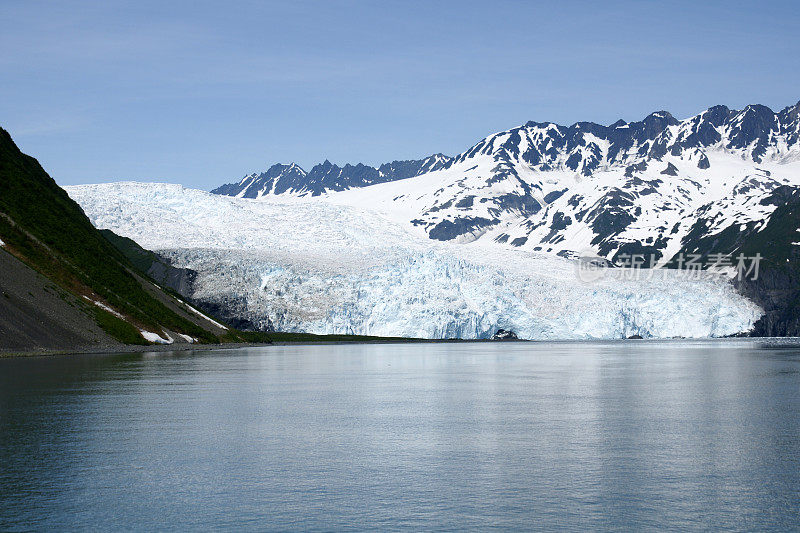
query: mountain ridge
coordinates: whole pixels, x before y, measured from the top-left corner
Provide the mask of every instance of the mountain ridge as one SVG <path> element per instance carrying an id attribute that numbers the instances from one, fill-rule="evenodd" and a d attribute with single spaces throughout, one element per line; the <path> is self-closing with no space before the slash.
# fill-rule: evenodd
<path id="1" fill-rule="evenodd" d="M 762 104 L 750 104 L 739 110 L 722 105 L 712 106 L 701 113 L 680 121 L 664 110 L 652 112 L 640 121 L 627 122 L 620 119 L 608 126 L 588 121 L 579 121 L 567 126 L 548 121 L 540 122 L 531 120 L 519 126 L 489 135 L 465 151 L 453 157 L 435 154 L 419 160 L 394 161 L 374 168 L 360 163 L 337 166 L 326 160 L 306 172 L 296 164 L 275 164 L 265 172 L 248 174 L 238 182 L 223 185 L 210 192 L 217 194 L 254 198 L 268 194 L 292 193 L 317 195 L 413 177 L 428 172 L 448 168 L 482 153 L 486 154 L 506 150 L 508 156 L 518 156 L 537 170 L 546 171 L 560 167 L 589 176 L 603 163 L 598 145 L 585 136 L 591 135 L 610 143 L 604 158 L 608 164 L 632 163 L 628 173 L 640 171 L 635 164 L 639 158 L 660 160 L 668 152 L 675 156 L 686 150 L 705 148 L 722 140 L 718 127 L 730 126 L 733 130 L 727 134 L 727 149 L 749 150 L 750 158 L 760 163 L 774 135 L 785 135 L 787 146 L 795 146 L 800 138 L 798 123 L 799 101 L 777 112 Z M 527 143 L 528 150 L 520 155 L 519 144 L 526 130 L 547 130 L 541 144 Z M 269 188 L 269 183 L 277 172 L 299 169 L 291 186 Z M 393 167 L 400 165 L 414 167 L 412 171 L 396 171 Z M 511 135 L 502 144 L 495 146 L 498 136 Z M 681 126 L 676 136 L 667 129 L 673 126 Z M 701 156 L 697 162 L 701 167 L 709 163 Z M 580 153 L 580 147 L 586 148 L 588 155 Z M 333 174 L 340 180 L 324 178 Z M 566 151 L 568 157 L 558 159 Z"/>
<path id="2" fill-rule="evenodd" d="M 442 168 L 450 158 L 441 154 L 434 154 L 419 160 L 397 160 L 374 167 L 358 163 L 354 165 L 348 163 L 341 167 L 327 160 L 314 166 L 308 173 L 294 162 L 287 164 L 274 164 L 264 172 L 248 174 L 238 182 L 223 185 L 210 192 L 217 194 L 248 198 L 256 198 L 269 194 L 282 194 L 287 192 L 302 195 L 308 194 L 315 196 L 331 191 L 345 190 L 354 186 L 358 187 L 405 179 Z"/>

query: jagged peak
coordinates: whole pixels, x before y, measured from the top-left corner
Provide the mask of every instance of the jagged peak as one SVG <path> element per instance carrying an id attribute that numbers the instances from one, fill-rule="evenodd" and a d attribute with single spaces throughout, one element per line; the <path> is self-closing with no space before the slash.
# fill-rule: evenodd
<path id="1" fill-rule="evenodd" d="M 328 172 L 334 169 L 339 169 L 342 168 L 332 162 L 326 158 L 322 163 L 319 163 L 313 166 L 309 173 L 310 174 L 314 174 L 320 172 Z"/>
<path id="2" fill-rule="evenodd" d="M 750 112 L 762 114 L 770 114 L 774 115 L 775 113 L 771 108 L 765 105 L 759 104 L 748 104 L 742 111 L 743 113 Z"/>
<path id="3" fill-rule="evenodd" d="M 549 121 L 545 122 L 527 121 L 523 127 L 528 128 L 540 128 L 545 129 L 551 126 L 561 127 L 559 125 Z"/>
<path id="4" fill-rule="evenodd" d="M 285 173 L 295 171 L 302 175 L 305 175 L 305 171 L 300 167 L 294 163 L 287 164 L 283 163 L 277 163 L 272 165 L 265 171 L 258 173 L 253 173 L 245 177 L 255 177 L 261 179 L 270 179 L 274 177 L 279 176 Z"/>
<path id="5" fill-rule="evenodd" d="M 728 106 L 721 104 L 717 105 L 715 105 L 708 108 L 704 113 L 714 112 L 721 111 L 729 112 L 731 110 Z"/>
<path id="6" fill-rule="evenodd" d="M 417 163 L 424 165 L 432 161 L 442 161 L 440 160 L 448 161 L 452 159 L 452 157 L 445 155 L 441 153 L 436 153 L 427 156 L 421 159 L 409 159 L 393 160 L 393 161 L 381 164 L 378 168 L 380 169 L 402 164 Z"/>
<path id="7" fill-rule="evenodd" d="M 716 105 L 707 109 L 701 113 L 686 120 L 697 122 L 707 122 L 716 127 L 723 125 L 735 111 L 731 111 L 731 109 L 724 105 Z"/>
<path id="8" fill-rule="evenodd" d="M 676 125 L 681 122 L 674 118 L 672 114 L 664 110 L 651 113 L 641 121 L 646 125 L 660 122 L 665 121 L 667 125 Z"/>

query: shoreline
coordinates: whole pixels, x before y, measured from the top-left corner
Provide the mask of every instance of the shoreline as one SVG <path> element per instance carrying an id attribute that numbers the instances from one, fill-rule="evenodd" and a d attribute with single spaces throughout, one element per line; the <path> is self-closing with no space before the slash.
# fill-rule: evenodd
<path id="1" fill-rule="evenodd" d="M 764 341 L 779 345 L 800 345 L 800 337 L 790 337 L 730 337 L 618 339 L 554 339 L 544 340 L 510 339 L 497 340 L 487 339 L 407 339 L 394 338 L 390 339 L 336 340 L 311 340 L 260 342 L 249 342 L 214 344 L 191 344 L 185 343 L 173 344 L 98 346 L 78 347 L 70 349 L 51 349 L 20 351 L 0 351 L 0 359 L 43 357 L 64 357 L 74 355 L 103 355 L 133 353 L 205 351 L 233 350 L 237 349 L 276 346 L 322 346 L 376 344 L 436 344 L 489 343 L 494 344 L 543 343 L 560 344 L 567 343 L 590 344 L 614 344 L 630 342 L 662 343 L 751 342 Z"/>
<path id="2" fill-rule="evenodd" d="M 263 342 L 248 342 L 213 344 L 197 344 L 183 343 L 142 345 L 94 346 L 59 349 L 48 349 L 21 351 L 0 351 L 0 359 L 32 357 L 51 357 L 77 355 L 161 352 L 178 352 L 198 350 L 219 350 L 274 346 L 304 346 L 378 344 L 429 344 L 452 343 L 485 342 L 534 342 L 520 339 L 506 340 L 499 341 L 488 339 L 379 339 L 366 338 L 362 340 L 307 340 Z"/>

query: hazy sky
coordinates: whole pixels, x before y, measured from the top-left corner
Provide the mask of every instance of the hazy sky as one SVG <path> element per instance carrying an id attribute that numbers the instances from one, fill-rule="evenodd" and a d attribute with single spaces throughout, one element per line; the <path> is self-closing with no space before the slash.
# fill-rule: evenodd
<path id="1" fill-rule="evenodd" d="M 534 120 L 569 124 L 583 119 L 608 124 L 618 119 L 635 120 L 662 108 L 683 119 L 717 103 L 736 108 L 760 102 L 777 110 L 800 100 L 800 16 L 795 2 L 572 2 L 386 2 L 249 2 L 155 1 L 48 2 L 0 0 L 0 125 L 61 184 L 124 180 L 170 181 L 207 189 L 277 163 L 295 161 L 307 169 L 321 160 L 375 164 L 396 159 L 418 158 L 438 151 L 454 156 L 488 134 Z"/>

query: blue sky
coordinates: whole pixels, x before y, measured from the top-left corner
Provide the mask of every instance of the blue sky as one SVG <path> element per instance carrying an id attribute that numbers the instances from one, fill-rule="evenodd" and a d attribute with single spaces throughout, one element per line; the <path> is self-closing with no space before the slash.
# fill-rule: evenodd
<path id="1" fill-rule="evenodd" d="M 736 108 L 760 102 L 777 110 L 800 100 L 800 14 L 792 2 L 391 2 L 243 2 L 42 2 L 27 0 L 1 0 L 0 5 L 0 123 L 26 152 L 35 156 L 61 185 L 130 179 L 174 182 L 207 189 L 277 163 L 295 161 L 307 169 L 318 161 L 379 163 L 443 152 L 454 156 L 488 134 L 534 120 L 570 124 L 581 119 L 609 124 L 618 119 L 635 120 L 663 108 L 683 119 L 717 103 Z"/>

